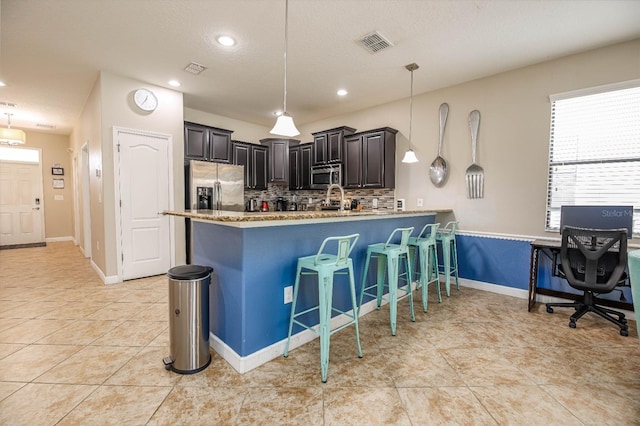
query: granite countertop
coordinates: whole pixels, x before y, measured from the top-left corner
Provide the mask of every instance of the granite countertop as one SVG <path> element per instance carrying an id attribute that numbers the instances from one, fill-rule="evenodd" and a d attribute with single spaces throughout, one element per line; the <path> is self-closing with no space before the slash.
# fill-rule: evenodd
<path id="1" fill-rule="evenodd" d="M 268 222 L 282 224 L 302 223 L 312 221 L 338 220 L 371 219 L 405 215 L 417 216 L 424 215 L 434 215 L 438 213 L 451 213 L 452 209 L 398 211 L 383 209 L 370 210 L 356 211 L 346 210 L 342 212 L 338 210 L 312 211 L 288 211 L 266 212 L 247 212 L 200 210 L 166 211 L 162 214 L 188 218 L 195 220 L 203 221 L 222 222 L 226 224 L 233 225 L 233 224 L 251 226 L 251 224 L 259 226 L 260 221 L 264 226 Z"/>

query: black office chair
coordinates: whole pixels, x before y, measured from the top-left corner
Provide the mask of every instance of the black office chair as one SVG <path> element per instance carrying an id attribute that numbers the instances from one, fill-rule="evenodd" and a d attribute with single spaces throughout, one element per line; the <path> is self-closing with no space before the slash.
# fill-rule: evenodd
<path id="1" fill-rule="evenodd" d="M 576 311 L 570 318 L 569 327 L 576 328 L 576 321 L 587 312 L 593 312 L 613 323 L 620 327 L 620 334 L 628 337 L 628 330 L 627 321 L 624 314 L 597 305 L 598 300 L 594 295 L 612 292 L 617 285 L 624 284 L 626 279 L 627 249 L 627 229 L 604 230 L 588 229 L 565 226 L 562 231 L 561 262 L 558 268 L 559 275 L 566 279 L 573 288 L 584 291 L 583 299 L 572 303 L 546 303 L 546 312 L 553 313 L 552 307 L 574 307 Z"/>

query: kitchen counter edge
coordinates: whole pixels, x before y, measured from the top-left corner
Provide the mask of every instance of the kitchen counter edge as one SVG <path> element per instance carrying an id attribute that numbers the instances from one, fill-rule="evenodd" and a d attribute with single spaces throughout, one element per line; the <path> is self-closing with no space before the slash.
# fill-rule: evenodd
<path id="1" fill-rule="evenodd" d="M 437 209 L 431 210 L 396 211 L 390 210 L 348 211 L 306 211 L 258 212 L 213 211 L 205 210 L 166 211 L 162 214 L 187 218 L 194 220 L 206 222 L 213 222 L 224 225 L 245 228 L 256 227 L 290 225 L 338 221 L 383 219 L 395 216 L 414 216 L 435 215 L 441 213 L 451 213 L 452 209 Z"/>

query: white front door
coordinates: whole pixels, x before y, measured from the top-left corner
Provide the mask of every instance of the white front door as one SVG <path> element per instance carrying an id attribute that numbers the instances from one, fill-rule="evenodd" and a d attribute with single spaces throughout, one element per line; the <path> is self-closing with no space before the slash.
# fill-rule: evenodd
<path id="1" fill-rule="evenodd" d="M 122 253 L 121 257 L 122 265 L 121 274 L 123 280 L 163 274 L 170 268 L 170 257 L 171 249 L 169 217 L 161 214 L 162 211 L 169 210 L 169 141 L 168 137 L 117 129 L 116 134 L 116 142 L 119 146 L 119 176 L 121 247 Z"/>
<path id="2" fill-rule="evenodd" d="M 25 163 L 0 160 L 0 246 L 32 244 L 44 243 L 44 212 L 42 178 L 42 171 L 40 163 Z"/>

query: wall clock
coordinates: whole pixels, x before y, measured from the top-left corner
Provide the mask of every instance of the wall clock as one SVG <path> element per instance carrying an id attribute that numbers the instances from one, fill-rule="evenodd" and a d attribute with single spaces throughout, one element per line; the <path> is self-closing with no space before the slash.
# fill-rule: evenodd
<path id="1" fill-rule="evenodd" d="M 134 102 L 137 107 L 146 112 L 151 112 L 155 110 L 158 105 L 158 101 L 154 93 L 147 89 L 142 88 L 135 91 L 133 97 Z"/>

